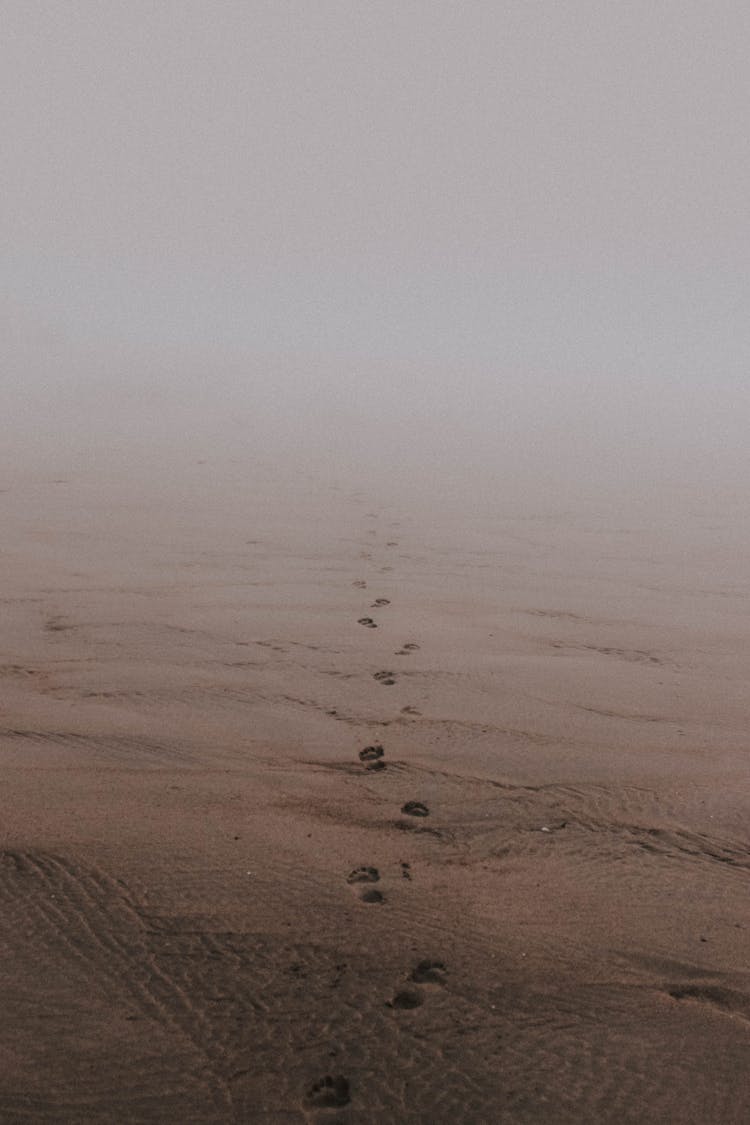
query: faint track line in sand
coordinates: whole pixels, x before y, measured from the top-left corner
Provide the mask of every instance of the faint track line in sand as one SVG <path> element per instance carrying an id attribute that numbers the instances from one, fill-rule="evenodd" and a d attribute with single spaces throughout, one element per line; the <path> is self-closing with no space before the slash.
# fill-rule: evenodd
<path id="1" fill-rule="evenodd" d="M 750 845 L 745 842 L 688 830 L 665 820 L 665 810 L 653 791 L 642 787 L 569 786 L 552 783 L 532 786 L 435 769 L 399 759 L 390 761 L 388 770 L 374 778 L 353 762 L 317 761 L 308 763 L 318 770 L 342 773 L 350 784 L 364 785 L 372 812 L 368 817 L 366 808 L 351 812 L 348 803 L 327 796 L 314 803 L 292 799 L 283 803 L 306 808 L 307 814 L 364 828 L 386 830 L 392 828 L 420 830 L 453 849 L 454 857 L 445 856 L 445 862 L 497 857 L 530 852 L 544 855 L 554 848 L 594 863 L 609 861 L 620 851 L 623 855 L 634 848 L 664 859 L 682 862 L 716 863 L 738 870 L 750 870 Z M 382 808 L 391 802 L 396 806 L 417 787 L 413 779 L 439 780 L 446 786 L 437 805 L 440 821 L 428 826 L 417 826 L 382 816 Z M 644 820 L 636 820 L 633 814 L 640 812 Z"/>
<path id="2" fill-rule="evenodd" d="M 354 903 L 351 910 L 367 910 L 369 942 L 344 954 L 331 944 L 279 939 L 278 935 L 198 928 L 187 918 L 160 918 L 148 912 L 123 883 L 57 856 L 6 851 L 0 864 L 0 906 L 14 928 L 4 931 L 15 951 L 57 968 L 61 942 L 63 965 L 118 1006 L 130 1002 L 146 1017 L 173 1031 L 202 1059 L 214 1090 L 214 1120 L 263 1120 L 264 1107 L 285 1106 L 292 1121 L 306 1082 L 298 1075 L 345 1071 L 351 1083 L 353 1109 L 361 1121 L 421 1121 L 420 1106 L 429 1106 L 430 1120 L 466 1123 L 487 1120 L 511 1123 L 543 1120 L 544 1107 L 555 1105 L 555 1120 L 568 1124 L 588 1120 L 636 1122 L 646 1100 L 654 1121 L 669 1122 L 675 1081 L 690 1074 L 700 1044 L 695 1035 L 684 1044 L 685 1057 L 665 1061 L 659 1054 L 660 1023 L 644 1019 L 644 1005 L 652 1005 L 650 983 L 635 988 L 578 986 L 556 971 L 547 978 L 520 977 L 511 959 L 489 960 L 491 946 L 478 936 L 459 941 L 466 964 L 478 969 L 469 979 L 457 965 L 426 1002 L 412 1009 L 387 1006 L 413 969 L 417 959 L 402 961 L 400 978 L 372 952 L 372 942 L 392 931 L 390 965 L 395 966 L 404 932 L 433 954 L 429 964 L 444 963 L 445 928 L 429 893 L 408 894 L 377 909 L 373 931 L 371 908 Z M 723 985 L 677 984 L 671 986 L 673 1000 L 707 1002 L 744 1011 L 743 993 L 721 991 Z M 716 1102 L 723 1121 L 738 1121 L 738 1092 L 727 1085 Z M 295 896 L 310 885 L 306 871 L 297 872 Z M 132 1120 L 161 1120 L 151 1107 Z M 87 1106 L 92 1121 L 107 1092 Z M 255 1084 L 263 1074 L 270 1085 L 258 1091 Z M 326 1063 L 331 1047 L 336 1049 L 335 1062 Z M 343 879 L 338 896 L 348 895 Z M 54 1120 L 46 1110 L 38 1120 Z M 701 1120 L 688 1112 L 684 1121 Z"/>
<path id="3" fill-rule="evenodd" d="M 68 861 L 54 856 L 5 851 L 0 857 L 0 901 L 15 898 L 8 874 L 9 869 L 21 884 L 20 920 L 27 923 L 33 920 L 35 944 L 48 942 L 50 948 L 64 948 L 66 958 L 84 971 L 85 977 L 115 996 L 132 999 L 143 1014 L 183 1036 L 204 1059 L 217 1103 L 234 1118 L 231 1090 L 225 1080 L 216 1072 L 214 1062 L 206 1052 L 202 1040 L 187 1030 L 185 1016 L 197 1017 L 190 999 L 150 956 L 142 938 L 142 920 L 126 887 L 95 870 L 84 872 Z M 124 922 L 133 944 L 128 946 L 118 935 Z M 113 907 L 121 917 L 112 917 Z"/>

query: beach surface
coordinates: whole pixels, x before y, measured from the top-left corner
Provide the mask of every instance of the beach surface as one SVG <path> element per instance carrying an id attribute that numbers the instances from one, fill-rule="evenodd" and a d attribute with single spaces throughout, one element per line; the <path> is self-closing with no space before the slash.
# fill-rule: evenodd
<path id="1" fill-rule="evenodd" d="M 0 496 L 2 523 L 0 963 L 0 1121 L 9 1123 L 304 1122 L 737 1123 L 749 1121 L 750 1020 L 748 787 L 750 696 L 748 533 L 732 497 L 657 506 L 506 504 L 430 505 L 344 474 L 279 470 L 279 460 L 213 453 L 148 463 L 4 468 Z"/>

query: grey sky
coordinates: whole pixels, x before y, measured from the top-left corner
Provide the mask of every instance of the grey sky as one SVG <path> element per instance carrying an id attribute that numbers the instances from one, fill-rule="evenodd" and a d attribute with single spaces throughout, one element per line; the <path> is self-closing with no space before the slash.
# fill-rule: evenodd
<path id="1" fill-rule="evenodd" d="M 519 427 L 540 416 L 548 434 L 578 426 L 595 436 L 609 418 L 623 446 L 655 416 L 666 433 L 708 428 L 702 451 L 739 443 L 748 405 L 750 200 L 750 8 L 745 2 L 642 2 L 375 0 L 151 0 L 2 0 L 2 276 L 7 388 L 80 380 L 88 358 L 98 373 L 138 384 L 210 376 L 238 393 L 273 369 L 275 382 L 311 405 L 319 393 L 342 399 L 342 418 L 364 406 L 440 429 L 448 414 L 487 426 L 516 412 Z"/>

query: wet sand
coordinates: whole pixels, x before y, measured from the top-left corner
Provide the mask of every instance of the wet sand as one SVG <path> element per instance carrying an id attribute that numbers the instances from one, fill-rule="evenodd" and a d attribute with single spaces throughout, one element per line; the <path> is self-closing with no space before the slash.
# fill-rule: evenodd
<path id="1" fill-rule="evenodd" d="M 85 464 L 59 474 L 8 469 L 3 478 L 0 776 L 3 798 L 0 876 L 0 1119 L 4 1122 L 370 1122 L 741 1123 L 750 1119 L 750 1039 L 748 773 L 748 537 L 735 512 L 697 504 L 645 515 L 601 505 L 562 511 L 479 508 L 444 513 L 332 476 L 279 475 L 274 464 L 216 458 L 176 460 L 165 473 L 101 471 Z"/>

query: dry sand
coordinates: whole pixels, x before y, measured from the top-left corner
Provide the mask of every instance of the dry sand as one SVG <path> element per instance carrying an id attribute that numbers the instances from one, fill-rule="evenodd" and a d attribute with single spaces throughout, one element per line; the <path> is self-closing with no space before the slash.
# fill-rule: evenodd
<path id="1" fill-rule="evenodd" d="M 435 512 L 342 481 L 278 475 L 274 466 L 209 457 L 130 475 L 83 465 L 61 475 L 7 470 L 2 479 L 1 783 L 2 787 L 0 1118 L 3 1122 L 374 1122 L 737 1123 L 750 1121 L 750 1041 L 748 775 L 748 538 L 733 512 L 683 502 L 680 516 L 596 507 L 568 512 Z"/>

